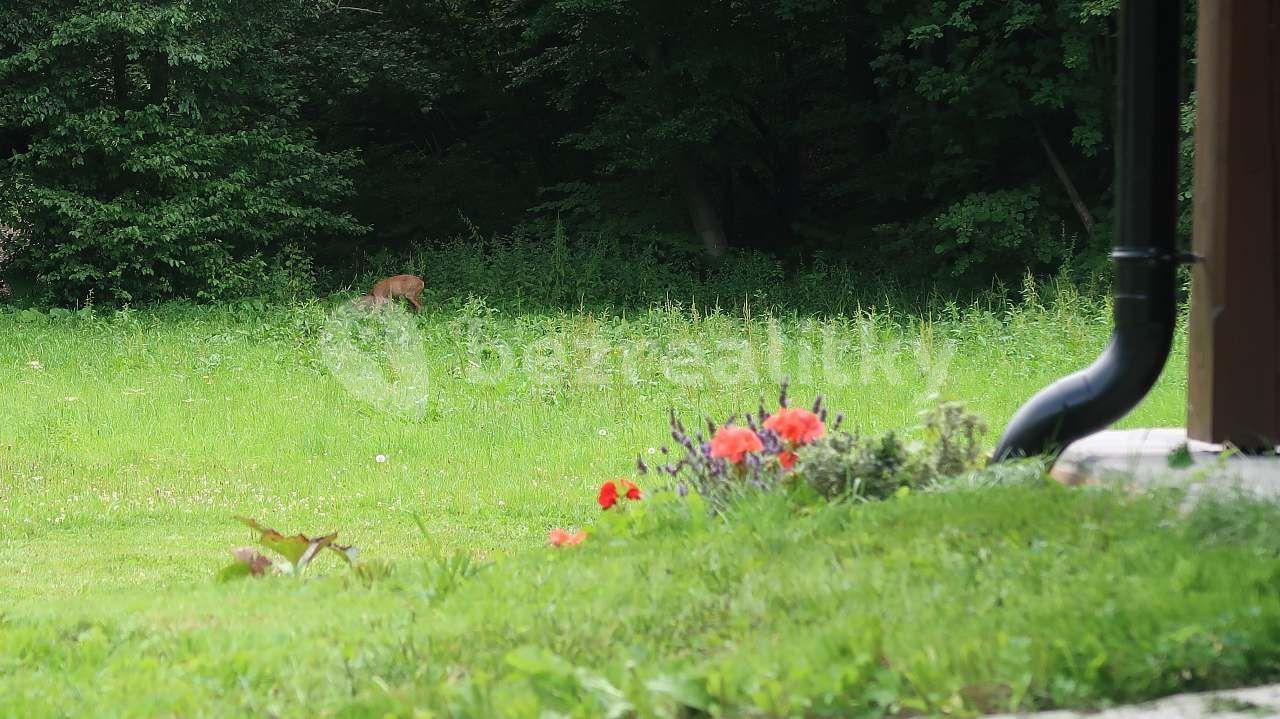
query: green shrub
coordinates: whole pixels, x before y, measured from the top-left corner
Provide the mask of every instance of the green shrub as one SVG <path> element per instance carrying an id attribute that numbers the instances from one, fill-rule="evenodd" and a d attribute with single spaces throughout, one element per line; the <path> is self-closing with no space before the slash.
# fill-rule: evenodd
<path id="1" fill-rule="evenodd" d="M 824 497 L 830 498 L 851 495 L 872 499 L 884 499 L 901 488 L 916 486 L 919 467 L 915 465 L 918 460 L 892 431 L 877 437 L 867 437 L 845 432 L 835 432 L 799 451 L 801 471 L 797 475 Z"/>
<path id="2" fill-rule="evenodd" d="M 1025 188 L 971 193 L 953 204 L 935 218 L 933 227 L 942 235 L 933 248 L 936 254 L 946 259 L 954 276 L 970 274 L 980 267 L 988 272 L 993 268 L 1004 268 L 1034 265 L 1045 267 L 1058 266 L 1065 258 L 1071 246 L 1051 231 L 1051 220 L 1043 215 L 1040 188 L 1034 185 Z"/>
<path id="3" fill-rule="evenodd" d="M 925 413 L 924 420 L 926 463 L 934 477 L 953 476 L 978 467 L 982 456 L 982 439 L 988 429 L 985 422 L 977 415 L 967 410 L 964 404 L 959 402 L 945 402 Z"/>
<path id="4" fill-rule="evenodd" d="M 799 477 L 823 497 L 854 496 L 867 499 L 885 499 L 904 488 L 913 489 L 979 468 L 982 457 L 982 437 L 986 430 L 986 424 L 957 401 L 938 405 L 924 415 L 924 441 L 908 445 L 893 431 L 871 437 L 845 432 L 834 432 L 799 450 Z"/>

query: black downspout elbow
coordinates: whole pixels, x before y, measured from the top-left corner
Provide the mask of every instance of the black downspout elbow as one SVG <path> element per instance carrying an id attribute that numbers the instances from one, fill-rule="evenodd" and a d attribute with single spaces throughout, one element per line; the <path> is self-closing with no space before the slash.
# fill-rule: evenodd
<path id="1" fill-rule="evenodd" d="M 1116 131 L 1116 221 L 1114 253 L 1114 328 L 1108 347 L 1090 367 L 1062 379 L 1039 392 L 1013 416 L 993 454 L 993 461 L 1032 455 L 1057 456 L 1067 445 L 1122 418 L 1147 394 L 1160 375 L 1170 351 L 1176 323 L 1176 269 L 1181 259 L 1176 250 L 1177 164 L 1181 26 L 1185 3 L 1168 0 L 1121 0 L 1120 12 L 1118 116 Z"/>

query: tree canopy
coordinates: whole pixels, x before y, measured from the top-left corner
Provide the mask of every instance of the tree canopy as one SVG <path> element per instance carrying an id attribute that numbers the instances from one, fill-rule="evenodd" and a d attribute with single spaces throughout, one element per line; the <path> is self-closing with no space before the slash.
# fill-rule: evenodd
<path id="1" fill-rule="evenodd" d="M 11 265 L 75 300 L 93 292 L 117 301 L 234 295 L 290 263 L 341 266 L 356 255 L 438 241 L 468 228 L 546 239 L 559 221 L 575 242 L 637 243 L 708 261 L 746 247 L 794 261 L 817 254 L 853 260 L 871 276 L 926 276 L 957 285 L 1096 260 L 1109 240 L 1117 0 L 711 0 L 693 4 L 659 0 L 369 0 L 356 7 L 331 0 L 32 0 L 0 10 L 0 223 L 20 233 Z"/>

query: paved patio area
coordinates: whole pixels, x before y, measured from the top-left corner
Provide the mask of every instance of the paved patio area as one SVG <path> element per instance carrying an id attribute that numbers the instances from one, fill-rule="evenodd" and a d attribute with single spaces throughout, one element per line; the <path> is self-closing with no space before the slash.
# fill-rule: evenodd
<path id="1" fill-rule="evenodd" d="M 1046 719 L 1195 719 L 1211 717 L 1215 719 L 1254 719 L 1280 716 L 1280 684 L 1260 687 L 1195 694 L 1179 695 L 1149 703 L 1113 709 L 1095 713 L 1058 711 L 1029 714 L 995 715 L 987 719 L 1006 719 L 1023 718 Z"/>
<path id="2" fill-rule="evenodd" d="M 1091 435 L 1070 445 L 1053 468 L 1052 475 L 1063 483 L 1076 484 L 1116 481 L 1141 486 L 1186 486 L 1194 493 L 1210 489 L 1240 489 L 1260 496 L 1280 498 L 1280 455 L 1245 456 L 1230 448 L 1187 439 L 1185 429 L 1160 429 L 1108 430 Z"/>

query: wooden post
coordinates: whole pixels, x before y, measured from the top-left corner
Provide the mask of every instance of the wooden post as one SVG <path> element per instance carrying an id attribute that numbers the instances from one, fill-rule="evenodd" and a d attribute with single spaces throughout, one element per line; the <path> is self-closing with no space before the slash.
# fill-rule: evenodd
<path id="1" fill-rule="evenodd" d="M 1203 259 L 1193 270 L 1189 368 L 1188 433 L 1191 438 L 1217 443 L 1228 442 L 1248 451 L 1266 451 L 1280 445 L 1280 152 L 1280 0 L 1200 0 L 1198 16 L 1197 114 L 1194 201 L 1194 249 Z"/>

